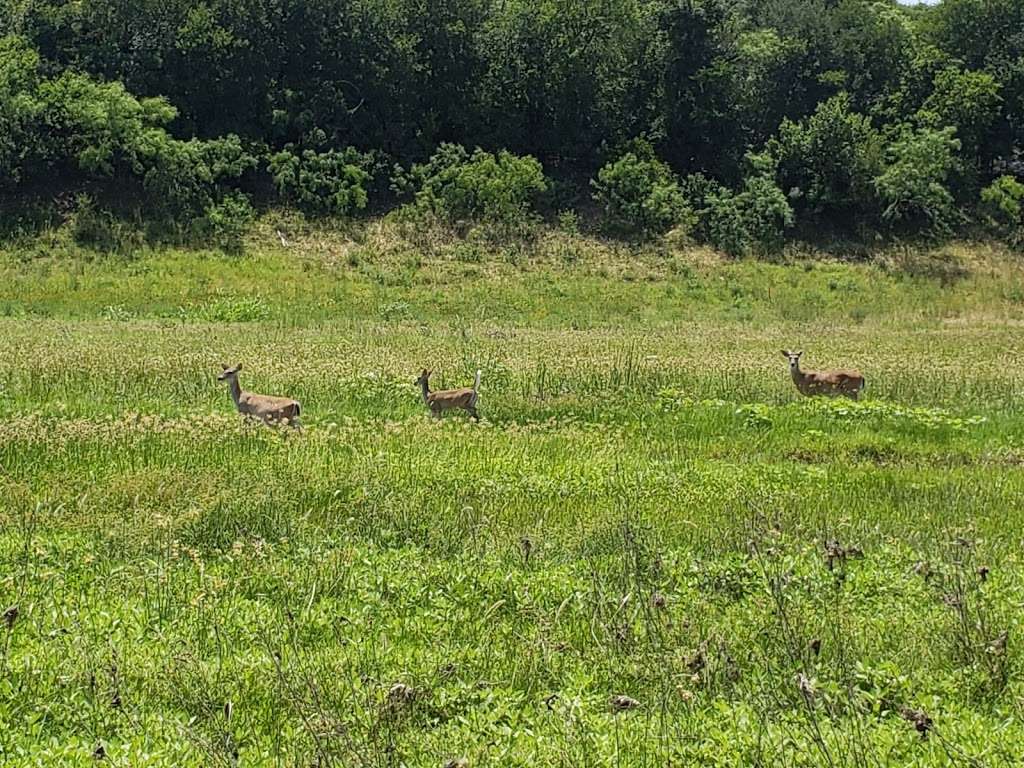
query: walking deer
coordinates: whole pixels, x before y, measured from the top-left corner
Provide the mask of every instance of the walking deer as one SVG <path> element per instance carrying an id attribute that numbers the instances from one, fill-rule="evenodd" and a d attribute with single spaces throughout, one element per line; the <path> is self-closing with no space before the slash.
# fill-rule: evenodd
<path id="1" fill-rule="evenodd" d="M 218 380 L 228 382 L 232 398 L 239 413 L 247 417 L 260 419 L 269 425 L 287 424 L 295 427 L 299 427 L 300 403 L 294 399 L 256 394 L 242 390 L 238 377 L 242 366 L 240 364 L 233 367 L 222 365 L 222 373 L 218 376 Z"/>
<path id="2" fill-rule="evenodd" d="M 845 396 L 857 401 L 865 385 L 864 376 L 858 371 L 850 369 L 842 369 L 826 371 L 802 371 L 799 364 L 803 351 L 794 352 L 783 350 L 782 354 L 789 360 L 790 370 L 793 380 L 800 393 L 806 396 L 824 395 L 829 396 Z"/>
<path id="3" fill-rule="evenodd" d="M 432 372 L 424 368 L 416 382 L 421 389 L 424 402 L 431 411 L 435 418 L 439 418 L 444 411 L 455 409 L 462 409 L 468 412 L 473 419 L 479 421 L 479 416 L 476 407 L 481 376 L 481 371 L 477 370 L 473 387 L 432 392 L 429 387 L 429 379 Z"/>

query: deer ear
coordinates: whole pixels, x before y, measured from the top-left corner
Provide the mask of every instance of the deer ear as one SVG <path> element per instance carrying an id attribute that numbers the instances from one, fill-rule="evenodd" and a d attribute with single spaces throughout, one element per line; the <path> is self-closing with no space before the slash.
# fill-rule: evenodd
<path id="1" fill-rule="evenodd" d="M 237 372 L 241 370 L 242 370 L 242 364 L 240 363 L 235 367 L 235 371 Z"/>
<path id="2" fill-rule="evenodd" d="M 790 353 L 786 350 L 781 350 L 781 355 L 787 358 L 788 358 Z"/>

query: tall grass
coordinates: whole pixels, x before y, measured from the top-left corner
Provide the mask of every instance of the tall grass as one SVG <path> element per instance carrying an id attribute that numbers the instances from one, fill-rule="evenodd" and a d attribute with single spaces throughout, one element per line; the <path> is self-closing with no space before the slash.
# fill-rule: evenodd
<path id="1" fill-rule="evenodd" d="M 467 301 L 459 313 L 438 277 L 460 267 L 428 258 L 402 290 L 403 259 L 381 254 L 376 284 L 357 271 L 309 263 L 313 252 L 258 254 L 241 263 L 176 252 L 78 265 L 6 262 L 9 315 L 0 328 L 0 611 L 0 756 L 4 765 L 198 766 L 501 765 L 1000 765 L 1014 762 L 1022 738 L 1020 629 L 1024 419 L 1019 403 L 1017 306 L 991 298 L 1017 268 L 1002 262 L 946 288 L 870 266 L 779 267 L 751 264 L 664 266 L 647 252 L 628 265 L 594 244 L 580 281 L 553 260 L 508 269 L 487 263 L 454 294 Z M 242 362 L 245 386 L 302 400 L 306 429 L 276 431 L 240 422 L 217 375 L 220 362 Z M 803 346 L 811 365 L 858 365 L 869 380 L 865 403 L 799 400 L 778 349 Z M 439 386 L 466 384 L 483 367 L 482 423 L 429 419 L 411 381 L 423 364 L 436 369 Z M 805 298 L 831 280 L 850 298 L 826 301 L 820 317 L 777 307 L 780 284 Z M 721 304 L 720 283 L 752 287 L 749 303 Z M 203 315 L 159 316 L 173 296 L 185 306 L 215 307 Z M 851 306 L 874 306 L 866 318 L 850 319 Z M 622 282 L 629 269 L 647 270 L 644 281 Z M 941 320 L 931 300 L 958 313 Z"/>

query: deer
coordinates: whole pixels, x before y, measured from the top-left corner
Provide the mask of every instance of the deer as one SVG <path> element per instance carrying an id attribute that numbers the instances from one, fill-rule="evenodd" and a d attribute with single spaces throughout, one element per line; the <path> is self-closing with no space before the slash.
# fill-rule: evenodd
<path id="1" fill-rule="evenodd" d="M 480 418 L 476 408 L 481 377 L 481 370 L 477 370 L 473 387 L 432 392 L 429 387 L 429 378 L 433 372 L 424 368 L 416 382 L 421 389 L 423 400 L 435 418 L 440 418 L 443 412 L 455 409 L 465 410 L 474 420 L 479 421 Z"/>
<path id="2" fill-rule="evenodd" d="M 238 376 L 242 368 L 241 364 L 231 367 L 222 364 L 222 372 L 218 377 L 218 381 L 228 381 L 231 396 L 239 413 L 249 418 L 259 419 L 271 426 L 286 424 L 298 428 L 301 408 L 298 401 L 288 398 L 256 394 L 242 390 Z"/>
<path id="3" fill-rule="evenodd" d="M 854 400 L 858 400 L 865 386 L 864 376 L 858 370 L 842 369 L 823 371 L 802 371 L 799 364 L 803 351 L 794 352 L 782 349 L 782 355 L 789 360 L 790 370 L 794 382 L 799 392 L 805 396 L 825 395 L 830 396 L 844 396 Z"/>

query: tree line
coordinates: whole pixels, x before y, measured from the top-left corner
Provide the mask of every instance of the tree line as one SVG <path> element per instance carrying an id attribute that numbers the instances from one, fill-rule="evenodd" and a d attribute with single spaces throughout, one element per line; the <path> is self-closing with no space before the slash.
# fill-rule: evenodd
<path id="1" fill-rule="evenodd" d="M 830 233 L 845 237 L 947 235 L 982 225 L 1018 244 L 1024 241 L 1024 0 L 945 0 L 937 6 L 903 7 L 889 0 L 203 0 L 0 0 L 0 190 L 10 222 L 44 215 L 25 202 L 74 196 L 64 207 L 83 210 L 83 232 L 124 215 L 230 239 L 255 204 L 289 204 L 313 213 L 348 215 L 409 200 L 414 210 L 454 220 L 477 218 L 511 223 L 537 213 L 554 215 L 596 203 L 606 226 L 645 236 L 678 228 L 736 254 L 771 247 L 789 236 Z"/>

